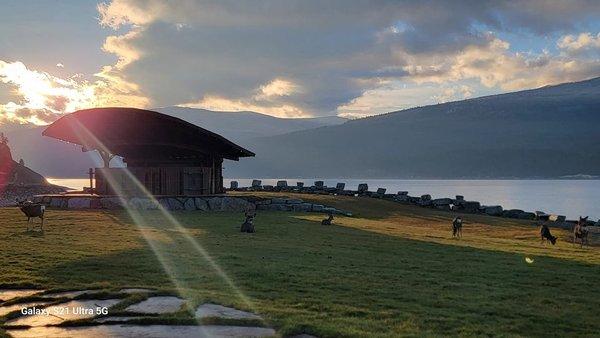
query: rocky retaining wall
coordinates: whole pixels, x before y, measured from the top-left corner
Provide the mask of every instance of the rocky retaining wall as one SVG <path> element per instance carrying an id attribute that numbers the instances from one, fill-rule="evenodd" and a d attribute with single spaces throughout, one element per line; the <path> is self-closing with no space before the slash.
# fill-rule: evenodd
<path id="1" fill-rule="evenodd" d="M 161 206 L 165 209 L 171 211 L 185 210 L 190 211 L 220 211 L 243 212 L 249 208 L 261 210 L 332 213 L 350 215 L 350 213 L 330 207 L 319 204 L 307 203 L 300 199 L 278 198 L 269 198 L 217 196 L 194 197 L 186 196 L 149 198 L 145 197 L 134 197 L 122 199 L 118 197 L 88 195 L 80 194 L 63 194 L 61 195 L 38 195 L 33 198 L 34 202 L 43 204 L 51 208 L 68 209 L 118 209 L 131 208 L 139 210 L 157 210 Z"/>
<path id="2" fill-rule="evenodd" d="M 232 180 L 230 191 L 248 191 L 289 192 L 310 194 L 333 195 L 358 196 L 377 198 L 384 199 L 400 203 L 413 205 L 447 211 L 454 211 L 464 213 L 481 214 L 499 217 L 529 220 L 549 221 L 555 226 L 567 228 L 572 227 L 575 221 L 566 220 L 566 216 L 548 214 L 542 211 L 530 212 L 518 209 L 511 209 L 505 210 L 501 205 L 483 205 L 477 201 L 469 201 L 464 199 L 464 196 L 456 195 L 455 198 L 442 198 L 432 199 L 431 195 L 427 194 L 419 196 L 410 196 L 407 191 L 399 191 L 394 194 L 386 193 L 386 188 L 379 188 L 375 191 L 369 191 L 369 186 L 365 183 L 358 184 L 358 190 L 345 190 L 345 183 L 337 183 L 335 187 L 328 187 L 324 185 L 323 181 L 315 181 L 312 186 L 307 186 L 302 182 L 297 182 L 295 186 L 289 185 L 287 181 L 278 181 L 276 186 L 265 185 L 259 180 L 253 180 L 251 187 L 239 187 L 238 182 Z M 600 226 L 600 220 L 597 222 L 589 222 L 589 225 L 596 225 Z"/>

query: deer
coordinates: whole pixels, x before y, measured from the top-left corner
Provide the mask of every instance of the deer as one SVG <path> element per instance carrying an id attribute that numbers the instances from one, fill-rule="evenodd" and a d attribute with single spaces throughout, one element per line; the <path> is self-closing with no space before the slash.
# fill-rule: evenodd
<path id="1" fill-rule="evenodd" d="M 29 225 L 32 221 L 32 219 L 36 218 L 40 218 L 41 220 L 40 230 L 44 231 L 43 230 L 44 221 L 45 205 L 26 200 L 19 201 L 17 198 L 17 203 L 20 210 L 26 215 L 28 223 L 27 227 L 27 231 L 29 231 Z M 34 229 L 35 225 L 31 228 Z"/>
<path id="2" fill-rule="evenodd" d="M 542 244 L 544 244 L 544 240 L 546 240 L 552 243 L 552 245 L 555 245 L 557 238 L 557 237 L 552 235 L 548 226 L 547 223 L 542 223 L 541 226 L 540 233 Z"/>
<path id="3" fill-rule="evenodd" d="M 328 218 L 324 219 L 321 221 L 321 225 L 331 225 L 334 218 L 333 213 L 329 213 L 328 216 Z"/>
<path id="4" fill-rule="evenodd" d="M 462 236 L 462 228 L 463 222 L 461 217 L 459 216 L 455 218 L 454 219 L 452 223 L 452 234 L 453 238 L 461 238 Z"/>
<path id="5" fill-rule="evenodd" d="M 575 244 L 577 239 L 581 239 L 580 240 L 581 247 L 583 247 L 584 243 L 587 244 L 588 242 L 588 236 L 589 232 L 586 226 L 587 224 L 588 216 L 584 217 L 580 216 L 578 222 L 575 226 L 573 230 L 573 243 Z"/>

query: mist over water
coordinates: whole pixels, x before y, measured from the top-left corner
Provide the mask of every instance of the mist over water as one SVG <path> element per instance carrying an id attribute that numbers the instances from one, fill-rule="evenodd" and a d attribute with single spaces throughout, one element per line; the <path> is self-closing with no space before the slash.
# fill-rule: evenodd
<path id="1" fill-rule="evenodd" d="M 539 210 L 544 212 L 565 215 L 571 219 L 581 216 L 589 216 L 592 220 L 600 219 L 600 180 L 409 180 L 387 179 L 319 179 L 295 178 L 281 178 L 288 181 L 288 185 L 294 185 L 299 181 L 304 182 L 306 186 L 313 185 L 315 180 L 323 180 L 327 186 L 334 186 L 339 182 L 346 182 L 346 189 L 356 190 L 359 183 L 368 183 L 370 191 L 374 191 L 378 188 L 386 188 L 388 193 L 396 193 L 400 191 L 408 191 L 410 196 L 418 196 L 425 194 L 431 194 L 433 198 L 453 197 L 457 195 L 464 195 L 465 199 L 478 201 L 486 205 L 500 205 L 507 209 L 522 209 L 526 211 L 535 211 Z M 89 179 L 48 179 L 51 183 L 81 190 L 84 186 L 89 186 Z M 230 181 L 234 180 L 238 181 L 241 187 L 251 186 L 252 179 L 224 179 L 224 187 L 229 187 Z M 261 179 L 263 185 L 275 185 L 279 179 Z"/>

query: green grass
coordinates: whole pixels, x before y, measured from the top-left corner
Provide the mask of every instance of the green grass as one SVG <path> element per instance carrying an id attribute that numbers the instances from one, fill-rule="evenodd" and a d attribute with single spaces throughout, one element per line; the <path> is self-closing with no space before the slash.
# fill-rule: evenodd
<path id="1" fill-rule="evenodd" d="M 567 232 L 555 230 L 559 237 L 558 246 L 540 245 L 537 229 L 527 222 L 480 216 L 465 215 L 464 239 L 449 239 L 451 214 L 379 200 L 303 195 L 299 197 L 353 211 L 355 217 L 338 217 L 330 227 L 320 225 L 321 215 L 307 213 L 259 212 L 256 222 L 257 234 L 238 233 L 244 215 L 231 213 L 173 212 L 181 228 L 173 225 L 159 211 L 147 212 L 135 223 L 126 212 L 49 210 L 47 214 L 47 230 L 42 234 L 26 233 L 22 214 L 16 209 L 0 209 L 0 284 L 15 286 L 34 285 L 49 289 L 151 287 L 167 292 L 177 290 L 193 307 L 207 300 L 259 312 L 283 335 L 305 332 L 324 337 L 356 336 L 373 337 L 448 335 L 592 336 L 600 332 L 600 323 L 597 319 L 600 299 L 594 291 L 600 281 L 600 249 L 580 248 L 564 241 Z M 174 316 L 173 322 L 189 320 L 189 315 L 184 312 Z M 219 266 L 232 283 L 224 279 L 214 266 Z M 524 263 L 525 256 L 535 259 L 533 264 Z"/>

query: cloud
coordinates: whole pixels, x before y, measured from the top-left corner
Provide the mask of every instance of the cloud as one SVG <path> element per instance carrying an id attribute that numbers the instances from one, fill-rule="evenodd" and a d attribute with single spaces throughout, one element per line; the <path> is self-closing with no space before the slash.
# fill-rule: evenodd
<path id="1" fill-rule="evenodd" d="M 29 69 L 22 62 L 16 61 L 11 63 L 0 60 L 0 82 L 9 86 L 12 90 L 11 100 L 5 103 L 0 103 L 0 121 L 5 121 L 20 123 L 47 124 L 58 118 L 62 114 L 84 108 L 109 105 L 146 106 L 148 102 L 146 98 L 136 93 L 122 84 L 120 78 L 112 79 L 105 77 L 101 80 L 92 83 L 82 80 L 75 76 L 65 79 L 54 76 L 48 73 Z"/>
<path id="2" fill-rule="evenodd" d="M 576 52 L 584 50 L 596 49 L 600 49 L 600 33 L 594 36 L 594 35 L 588 32 L 584 32 L 586 33 L 581 33 L 577 36 L 573 35 L 568 35 L 564 36 L 558 41 L 557 46 L 561 49 L 565 50 L 569 52 Z"/>
<path id="3" fill-rule="evenodd" d="M 510 43 L 490 31 L 508 33 L 534 39 L 554 36 L 569 30 L 590 26 L 598 17 L 600 3 L 583 0 L 547 2 L 543 1 L 461 1 L 448 8 L 446 1 L 331 1 L 293 0 L 285 1 L 265 0 L 249 2 L 184 0 L 176 2 L 153 0 L 116 0 L 99 6 L 100 23 L 114 29 L 125 29 L 126 33 L 108 38 L 103 49 L 118 56 L 119 62 L 105 71 L 122 83 L 137 84 L 130 90 L 143 92 L 158 106 L 181 104 L 223 110 L 255 110 L 281 116 L 327 115 L 342 111 L 365 100 L 361 98 L 389 89 L 398 95 L 402 87 L 390 89 L 381 83 L 398 82 L 426 87 L 420 100 L 409 100 L 412 104 L 465 97 L 483 91 L 478 87 L 511 90 L 536 87 L 568 80 L 579 80 L 600 74 L 595 60 L 566 54 L 532 53 L 513 50 Z M 463 91 L 468 81 L 479 82 Z M 406 106 L 401 103 L 389 109 Z"/>

